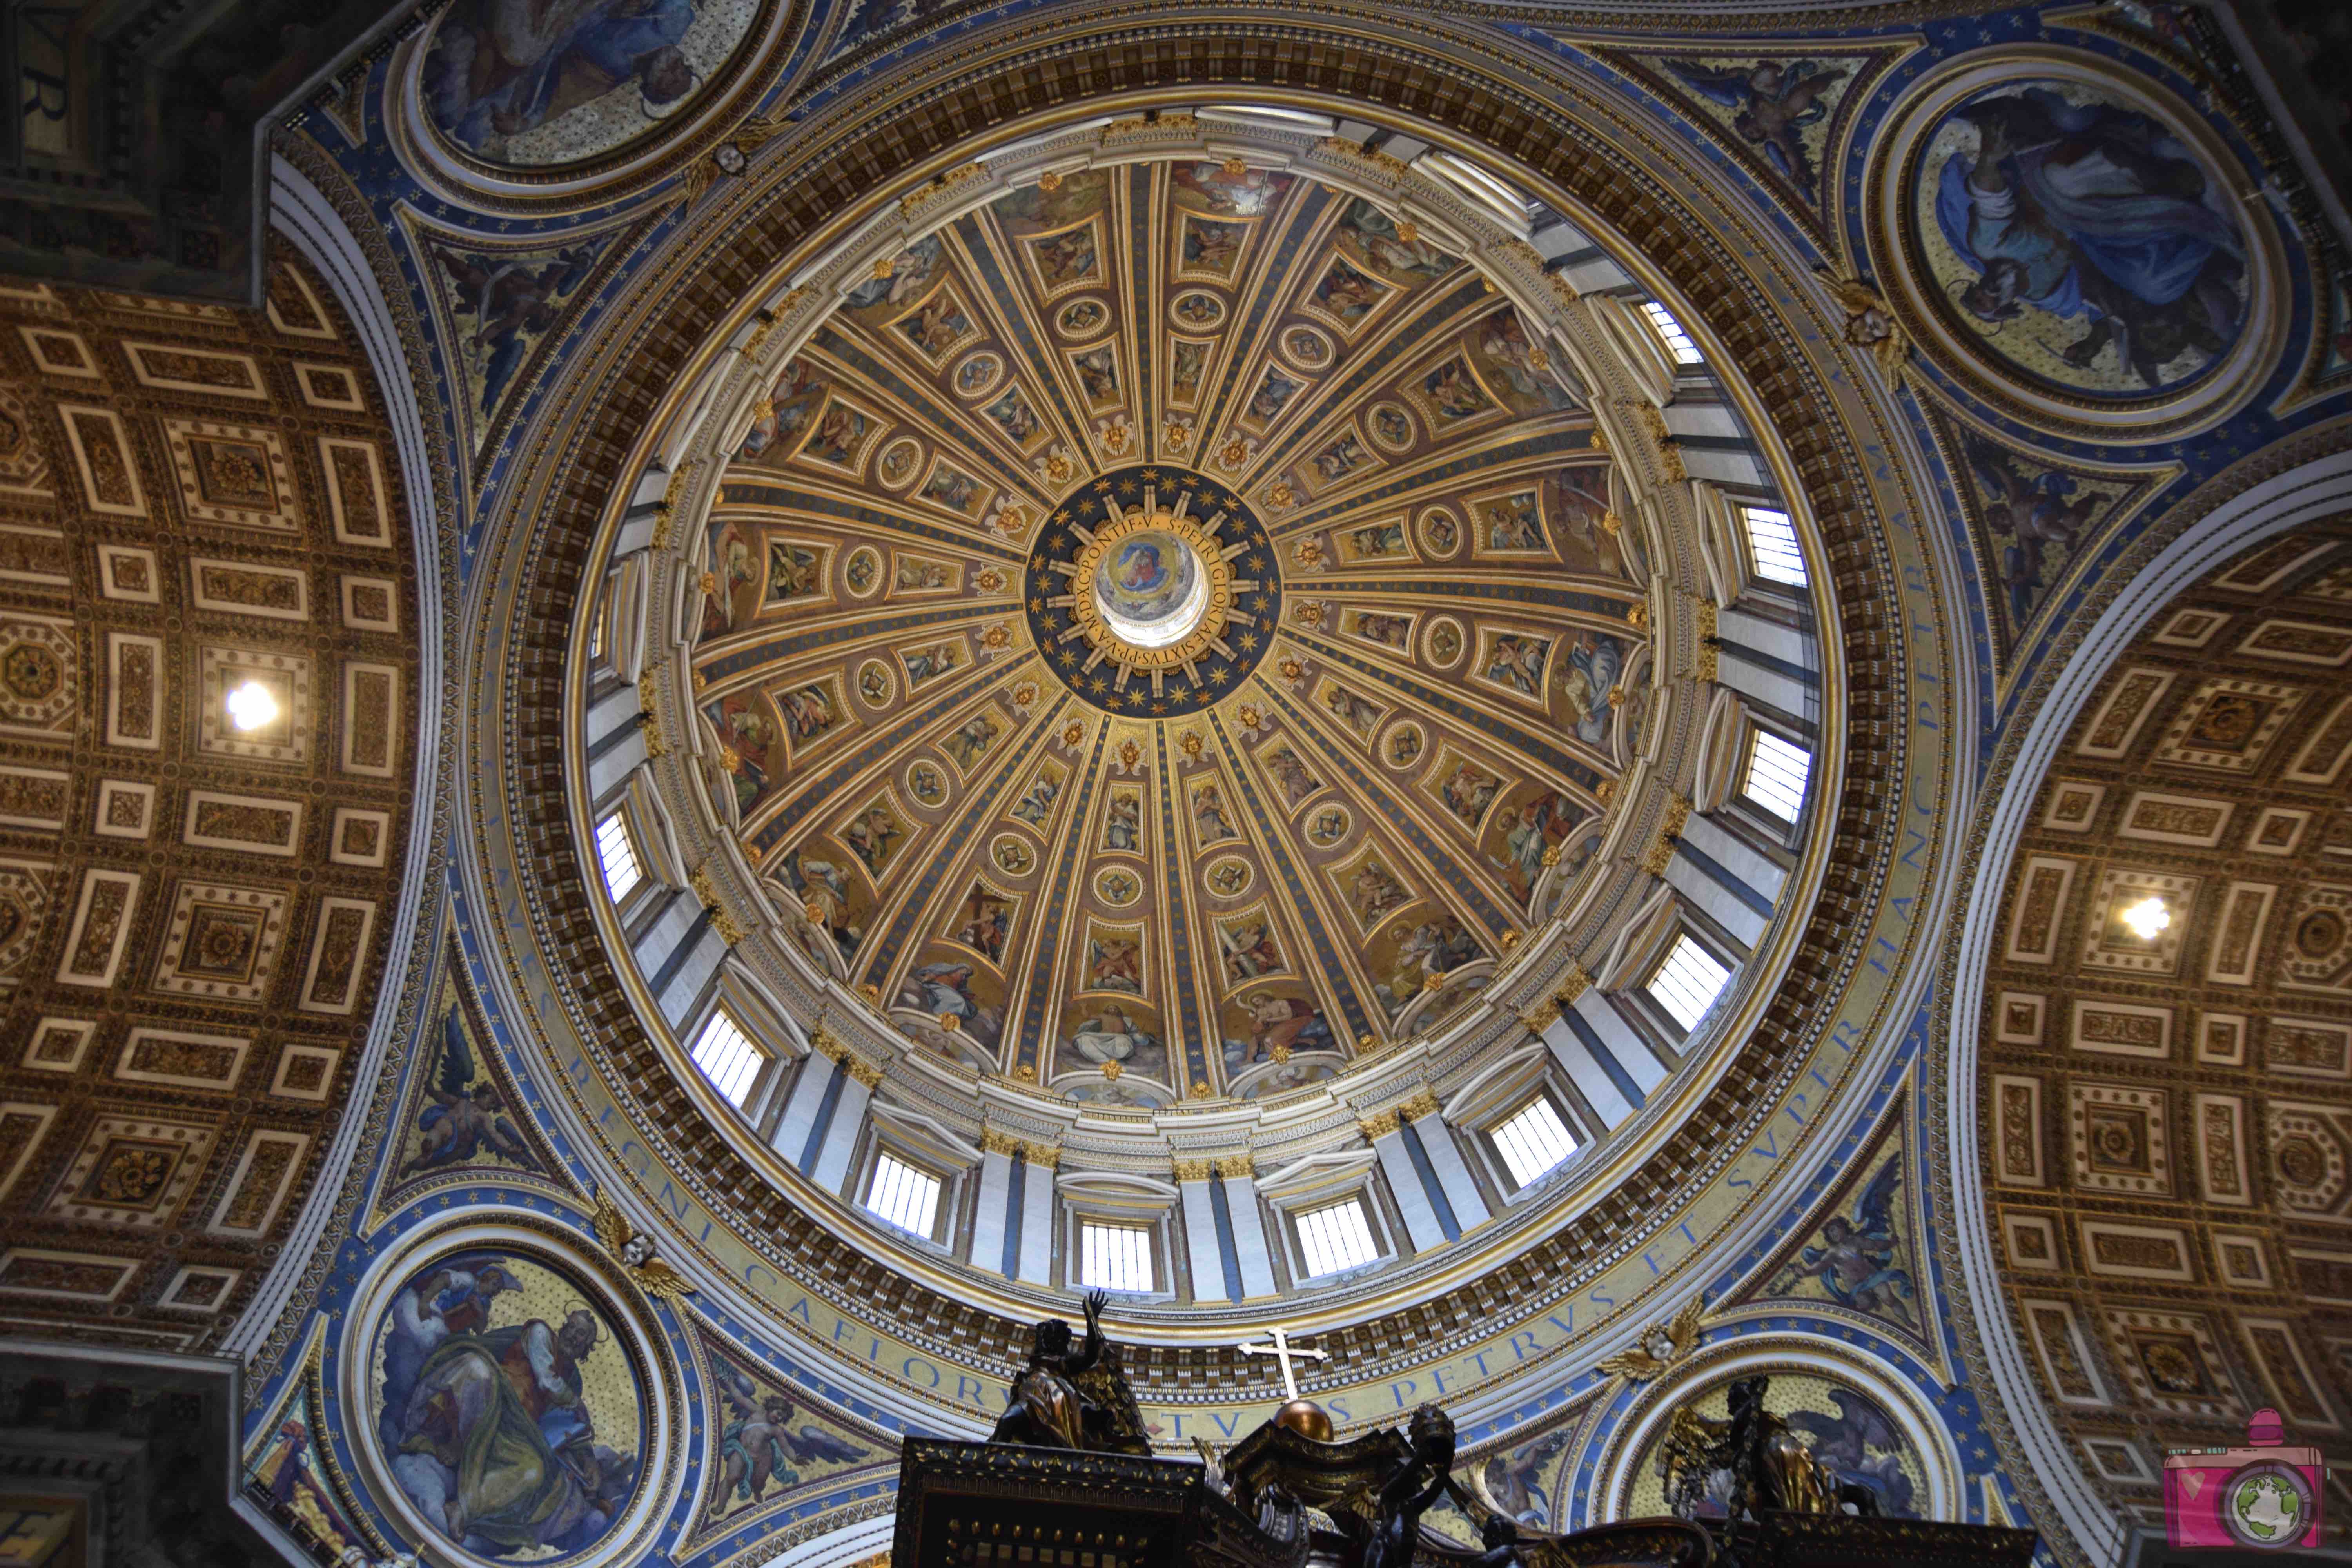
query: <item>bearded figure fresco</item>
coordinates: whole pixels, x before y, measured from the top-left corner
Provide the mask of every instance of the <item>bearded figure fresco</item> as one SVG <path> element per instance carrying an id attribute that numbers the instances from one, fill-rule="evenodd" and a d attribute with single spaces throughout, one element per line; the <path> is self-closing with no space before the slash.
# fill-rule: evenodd
<path id="1" fill-rule="evenodd" d="M 2246 246 L 2229 193 L 2182 139 L 2156 120 L 2073 84 L 2048 82 L 1986 89 L 1954 109 L 1931 141 L 1929 177 L 1920 196 L 1952 261 L 1937 274 L 1961 317 L 1980 334 L 1988 350 L 2039 379 L 2112 395 L 2139 395 L 2185 384 L 2226 354 L 2243 325 L 2247 301 Z"/>
<path id="2" fill-rule="evenodd" d="M 523 1560 L 584 1550 L 604 1538 L 636 1492 L 642 1465 L 642 1394 L 635 1369 L 604 1313 L 586 1303 L 579 1285 L 536 1258 L 484 1250 L 453 1256 L 418 1271 L 396 1294 L 378 1335 L 374 1362 L 375 1424 L 393 1476 L 418 1513 L 449 1542 L 482 1556 Z"/>

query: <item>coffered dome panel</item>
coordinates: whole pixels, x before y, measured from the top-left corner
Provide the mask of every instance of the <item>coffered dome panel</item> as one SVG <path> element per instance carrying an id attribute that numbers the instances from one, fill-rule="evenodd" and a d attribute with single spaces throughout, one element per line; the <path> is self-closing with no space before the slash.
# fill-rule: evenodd
<path id="1" fill-rule="evenodd" d="M 799 264 L 694 388 L 617 530 L 582 689 L 583 814 L 604 846 L 615 943 L 675 1043 L 674 1071 L 736 1154 L 824 1215 L 982 1291 L 1062 1283 L 1089 1223 L 1149 1234 L 1136 1308 L 1214 1309 L 1335 1270 L 1308 1254 L 1300 1215 L 1353 1202 L 1370 1237 L 1342 1288 L 1523 1235 L 1615 1160 L 1675 1131 L 1669 1103 L 1722 1073 L 1759 983 L 1785 960 L 1779 909 L 1816 874 L 1804 856 L 1824 709 L 1803 524 L 1738 393 L 1652 290 L 1561 214 L 1447 153 L 1382 162 L 1299 112 L 1223 106 L 1037 136 L 944 178 Z M 1236 1261 L 1186 1191 L 1221 1173 L 1255 1176 Z M 1008 1158 L 1042 1177 L 1044 1243 L 1009 1244 Z M 886 1160 L 940 1184 L 934 1207 L 912 1220 L 880 1203 Z M 1559 1129 L 1548 1157 L 1513 1164 L 1502 1124 L 1529 1114 Z M 1764 754 L 1790 767 L 1777 796 L 1757 781 Z"/>

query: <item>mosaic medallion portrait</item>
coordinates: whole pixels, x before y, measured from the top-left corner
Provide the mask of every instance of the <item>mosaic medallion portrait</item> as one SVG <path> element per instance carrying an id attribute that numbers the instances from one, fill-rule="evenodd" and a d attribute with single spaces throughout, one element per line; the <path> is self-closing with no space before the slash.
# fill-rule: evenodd
<path id="1" fill-rule="evenodd" d="M 448 1255 L 415 1272 L 397 1290 L 375 1336 L 369 1382 L 377 1436 L 387 1468 L 406 1500 L 446 1542 L 484 1557 L 535 1563 L 593 1548 L 608 1534 L 637 1492 L 643 1468 L 646 1395 L 638 1369 L 607 1308 L 590 1303 L 594 1293 L 546 1262 L 512 1249 L 484 1247 Z"/>
<path id="2" fill-rule="evenodd" d="M 2229 186 L 2173 129 L 2096 85 L 2051 79 L 2004 81 L 1968 95 L 1946 111 L 1927 137 L 1912 205 L 1913 238 L 1946 319 L 1985 355 L 2032 382 L 2095 397 L 2137 398 L 2186 385 L 2226 356 L 2245 325 L 2248 305 L 2247 243 Z"/>
<path id="3" fill-rule="evenodd" d="M 761 8 L 760 0 L 560 0 L 549 5 L 520 0 L 458 0 L 441 18 L 429 42 L 420 80 L 423 115 L 452 147 L 487 163 L 540 169 L 581 162 L 630 142 L 690 105 L 742 43 Z"/>

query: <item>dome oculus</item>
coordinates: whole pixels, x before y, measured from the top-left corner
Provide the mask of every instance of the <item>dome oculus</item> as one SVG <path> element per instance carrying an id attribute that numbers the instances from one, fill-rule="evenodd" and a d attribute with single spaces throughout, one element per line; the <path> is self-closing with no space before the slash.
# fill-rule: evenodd
<path id="1" fill-rule="evenodd" d="M 1233 690 L 1262 661 L 1281 609 L 1276 553 L 1254 514 L 1232 491 L 1206 477 L 1180 468 L 1156 465 L 1118 469 L 1076 490 L 1050 518 L 1031 557 L 1024 592 L 1029 626 L 1052 670 L 1071 690 L 1096 707 L 1115 712 L 1170 714 L 1194 711 Z"/>

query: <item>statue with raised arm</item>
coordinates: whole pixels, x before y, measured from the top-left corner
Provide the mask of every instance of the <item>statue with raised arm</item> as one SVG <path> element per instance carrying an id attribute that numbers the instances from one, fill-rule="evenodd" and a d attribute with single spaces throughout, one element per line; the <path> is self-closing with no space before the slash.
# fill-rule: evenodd
<path id="1" fill-rule="evenodd" d="M 1400 1459 L 1380 1483 L 1372 1531 L 1362 1553 L 1360 1568 L 1410 1568 L 1420 1535 L 1422 1516 L 1450 1486 L 1456 1440 L 1454 1424 L 1444 1409 L 1425 1403 L 1416 1408 L 1408 1426 L 1410 1457 Z"/>
<path id="2" fill-rule="evenodd" d="M 1073 1348 L 1070 1324 L 1057 1318 L 1036 1323 L 1026 1364 L 1012 1384 L 1010 1406 L 989 1438 L 992 1442 L 1102 1451 L 1130 1451 L 1129 1426 L 1133 1417 L 1133 1400 L 1102 1335 L 1099 1320 L 1108 1294 L 1097 1289 L 1084 1298 L 1086 1337 Z M 1094 1375 L 1108 1361 L 1109 1377 Z"/>

